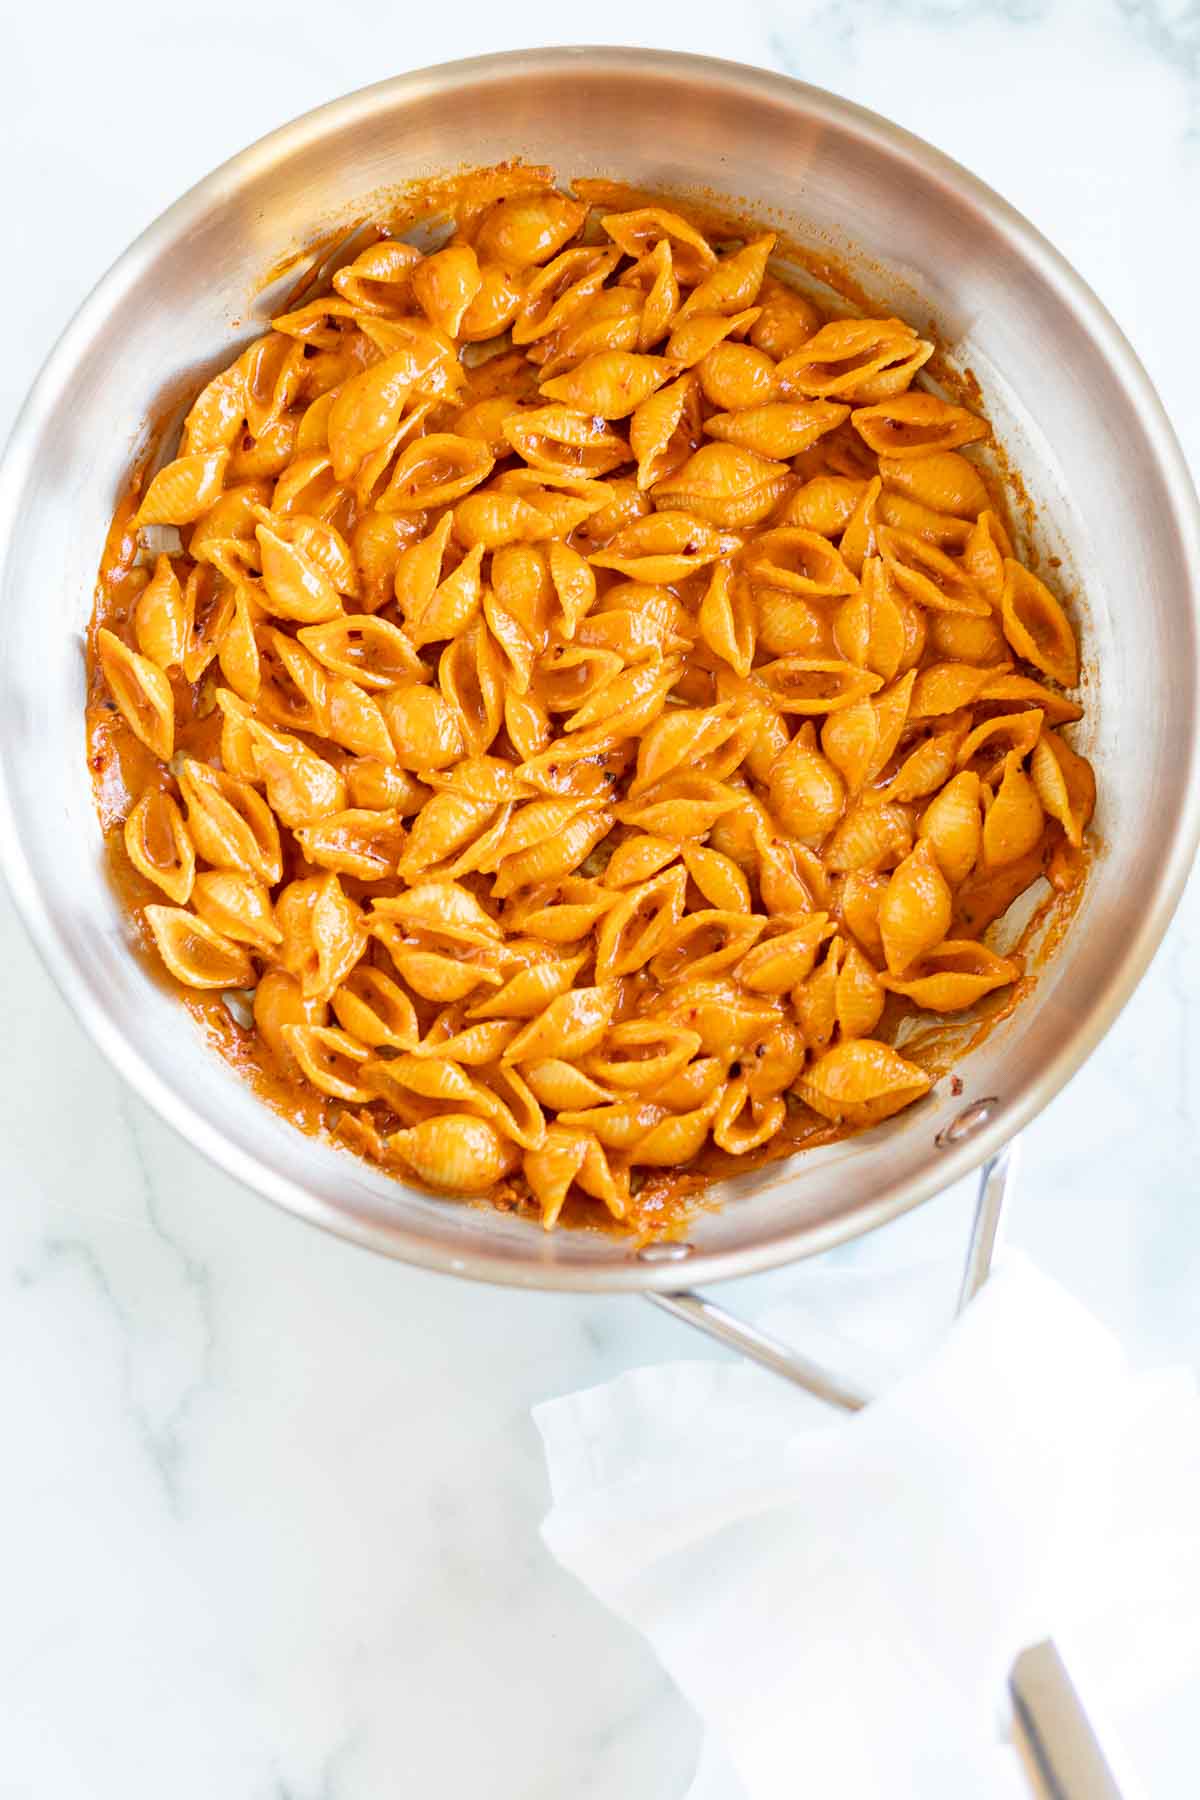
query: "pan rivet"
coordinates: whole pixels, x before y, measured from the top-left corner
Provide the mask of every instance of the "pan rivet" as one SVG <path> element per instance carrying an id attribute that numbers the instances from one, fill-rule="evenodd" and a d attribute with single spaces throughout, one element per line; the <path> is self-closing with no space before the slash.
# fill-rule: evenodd
<path id="1" fill-rule="evenodd" d="M 989 1096 L 972 1103 L 961 1112 L 936 1135 L 935 1143 L 938 1148 L 946 1148 L 963 1141 L 990 1118 L 995 1107 L 999 1104 L 997 1096 Z"/>
<path id="2" fill-rule="evenodd" d="M 673 1242 L 659 1242 L 646 1245 L 636 1252 L 638 1260 L 648 1263 L 673 1263 L 685 1260 L 692 1254 L 692 1247 L 689 1243 Z"/>

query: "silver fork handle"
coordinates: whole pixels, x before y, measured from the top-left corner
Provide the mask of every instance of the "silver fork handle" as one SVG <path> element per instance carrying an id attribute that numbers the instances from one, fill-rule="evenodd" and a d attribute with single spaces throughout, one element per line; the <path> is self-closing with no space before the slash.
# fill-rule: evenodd
<path id="1" fill-rule="evenodd" d="M 826 1402 L 856 1412 L 872 1397 L 852 1381 L 846 1380 L 772 1336 L 740 1320 L 704 1295 L 688 1290 L 671 1293 L 651 1293 L 646 1297 L 660 1308 Z M 1015 1174 L 1018 1141 L 1014 1139 L 981 1168 L 974 1216 L 958 1304 L 960 1312 L 986 1280 L 994 1254 L 1003 1207 Z"/>

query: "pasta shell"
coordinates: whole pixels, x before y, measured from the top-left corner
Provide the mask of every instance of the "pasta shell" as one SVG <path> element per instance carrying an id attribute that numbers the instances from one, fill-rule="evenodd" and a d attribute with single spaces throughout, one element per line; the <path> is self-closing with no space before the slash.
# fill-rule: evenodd
<path id="1" fill-rule="evenodd" d="M 264 784 L 271 809 L 285 825 L 294 828 L 314 824 L 346 808 L 346 788 L 344 779 L 336 768 L 297 739 L 252 720 L 246 723 L 253 743 L 252 755 L 259 778 Z"/>
<path id="2" fill-rule="evenodd" d="M 413 886 L 406 894 L 375 900 L 373 916 L 384 916 L 409 933 L 432 933 L 458 946 L 486 949 L 497 947 L 502 939 L 502 929 L 467 888 L 456 882 L 431 881 Z"/>
<path id="3" fill-rule="evenodd" d="M 284 1036 L 284 1028 L 289 1025 L 324 1025 L 329 1011 L 324 999 L 304 997 L 298 980 L 282 969 L 268 969 L 259 979 L 254 993 L 253 1018 L 255 1031 L 266 1045 L 282 1070 L 289 1074 L 298 1072 L 295 1060 Z"/>
<path id="4" fill-rule="evenodd" d="M 451 504 L 485 481 L 494 466 L 494 459 L 486 444 L 479 439 L 459 437 L 451 433 L 435 433 L 416 438 L 398 456 L 387 487 L 376 504 L 382 512 L 413 512 Z"/>
<path id="5" fill-rule="evenodd" d="M 893 867 L 907 855 L 912 847 L 912 834 L 907 815 L 899 805 L 859 803 L 848 811 L 823 849 L 823 862 L 834 873 L 870 873 Z"/>
<path id="6" fill-rule="evenodd" d="M 1022 759 L 1033 750 L 1041 732 L 1044 716 L 1040 709 L 1033 708 L 1024 711 L 995 715 L 972 729 L 961 743 L 956 759 L 959 767 L 981 764 L 980 772 L 986 774 L 989 768 L 1013 751 Z"/>
<path id="7" fill-rule="evenodd" d="M 515 346 L 532 343 L 553 333 L 588 299 L 598 292 L 619 260 L 619 251 L 588 246 L 566 250 L 534 272 L 526 282 L 523 299 L 510 333 Z"/>
<path id="8" fill-rule="evenodd" d="M 1014 673 L 1004 673 L 1002 664 L 999 669 L 988 670 L 989 678 L 979 694 L 979 700 L 986 702 L 1022 703 L 1041 710 L 1047 724 L 1054 726 L 1075 722 L 1083 716 L 1083 709 L 1056 690 L 1047 687 L 1027 677 Z"/>
<path id="9" fill-rule="evenodd" d="M 392 811 L 403 817 L 416 813 L 428 797 L 428 789 L 407 772 L 372 758 L 354 758 L 346 761 L 343 767 L 352 808 L 375 812 Z"/>
<path id="10" fill-rule="evenodd" d="M 610 858 L 603 876 L 605 886 L 618 889 L 651 879 L 679 858 L 680 846 L 676 843 L 644 833 L 638 833 L 617 846 Z"/>
<path id="11" fill-rule="evenodd" d="M 857 579 L 834 546 L 817 532 L 799 527 L 786 527 L 767 532 L 752 541 L 743 557 L 744 567 L 754 582 L 800 595 L 824 597 L 834 597 L 854 592 L 858 585 Z"/>
<path id="12" fill-rule="evenodd" d="M 778 659 L 761 667 L 758 673 L 770 692 L 774 704 L 783 712 L 810 715 L 827 714 L 848 706 L 879 689 L 882 684 L 879 676 L 840 660 L 792 656 Z"/>
<path id="13" fill-rule="evenodd" d="M 471 1009 L 470 1017 L 482 1019 L 530 1019 L 539 1015 L 551 1001 L 568 992 L 587 959 L 586 954 L 572 957 L 537 963 L 519 972 L 494 993 Z"/>
<path id="14" fill-rule="evenodd" d="M 827 1048 L 838 1026 L 837 1002 L 839 973 L 845 948 L 842 938 L 835 936 L 830 942 L 823 961 L 791 994 L 791 1003 L 809 1051 L 819 1055 Z"/>
<path id="15" fill-rule="evenodd" d="M 717 256 L 703 234 L 679 215 L 661 207 L 645 207 L 631 211 L 603 216 L 600 224 L 624 254 L 637 259 L 650 253 L 664 240 L 670 245 L 673 263 L 681 283 L 692 285 L 703 279 L 715 266 Z"/>
<path id="16" fill-rule="evenodd" d="M 769 275 L 763 280 L 757 297 L 762 312 L 750 332 L 750 341 L 777 361 L 795 353 L 819 328 L 822 322 L 821 314 L 814 304 L 788 284 Z"/>
<path id="17" fill-rule="evenodd" d="M 196 875 L 191 899 L 198 915 L 224 936 L 265 954 L 282 941 L 282 934 L 274 922 L 270 896 L 266 888 L 253 877 L 239 871 L 209 870 Z"/>
<path id="18" fill-rule="evenodd" d="M 940 513 L 885 488 L 879 496 L 876 508 L 879 521 L 920 537 L 944 550 L 961 554 L 970 540 L 972 526 L 968 521 L 949 514 Z"/>
<path id="19" fill-rule="evenodd" d="M 845 784 L 835 765 L 814 746 L 810 729 L 800 732 L 772 767 L 768 792 L 771 811 L 791 837 L 813 845 L 819 844 L 836 825 L 845 804 Z M 871 742 L 875 738 L 874 714 L 871 718 Z"/>
<path id="20" fill-rule="evenodd" d="M 244 989 L 255 985 L 254 969 L 244 949 L 224 936 L 203 920 L 181 908 L 151 905 L 143 909 L 160 956 L 172 975 L 185 986 L 201 989 Z"/>
<path id="21" fill-rule="evenodd" d="M 713 849 L 691 842 L 686 842 L 679 846 L 672 846 L 673 851 L 680 850 L 688 875 L 709 905 L 725 911 L 751 912 L 751 898 L 749 885 L 743 872 L 731 858 Z"/>
<path id="22" fill-rule="evenodd" d="M 533 1196 L 541 1207 L 543 1228 L 550 1231 L 557 1222 L 569 1191 L 581 1170 L 588 1152 L 588 1137 L 586 1133 L 556 1124 L 550 1126 L 543 1145 L 535 1151 L 527 1151 L 523 1159 L 523 1171 Z"/>
<path id="23" fill-rule="evenodd" d="M 596 939 L 596 972 L 598 981 L 609 981 L 643 967 L 664 947 L 682 915 L 686 881 L 686 870 L 676 867 L 627 891 L 601 918 Z"/>
<path id="24" fill-rule="evenodd" d="M 329 682 L 324 723 L 325 736 L 357 755 L 384 762 L 394 761 L 395 753 L 385 718 L 376 700 L 351 681 L 339 679 Z"/>
<path id="25" fill-rule="evenodd" d="M 662 240 L 636 266 L 631 279 L 644 288 L 645 296 L 638 330 L 637 349 L 645 353 L 666 336 L 678 310 L 680 299 L 680 286 L 676 275 L 671 245 L 668 240 Z M 631 277 L 622 277 L 623 283 Z"/>
<path id="26" fill-rule="evenodd" d="M 859 948 L 853 942 L 845 944 L 835 988 L 835 1007 L 839 1032 L 842 1040 L 868 1037 L 877 1026 L 886 1001 L 886 993 L 875 970 Z"/>
<path id="27" fill-rule="evenodd" d="M 403 842 L 403 830 L 397 812 L 350 808 L 330 815 L 313 824 L 296 829 L 296 836 L 306 860 L 316 866 L 367 881 L 379 880 L 395 874 Z"/>
<path id="28" fill-rule="evenodd" d="M 229 457 L 228 450 L 218 449 L 182 456 L 164 466 L 151 480 L 134 520 L 136 527 L 155 525 L 183 526 L 194 522 L 212 506 L 221 493 Z"/>
<path id="29" fill-rule="evenodd" d="M 773 461 L 730 443 L 711 443 L 696 450 L 679 469 L 654 484 L 653 497 L 658 507 L 675 508 L 720 528 L 742 528 L 759 522 L 772 512 L 790 483 L 790 475 L 785 462 Z"/>
<path id="30" fill-rule="evenodd" d="M 519 757 L 526 760 L 532 759 L 545 750 L 550 741 L 550 722 L 545 708 L 537 697 L 529 694 L 521 695 L 505 693 L 504 728 L 511 744 Z"/>
<path id="31" fill-rule="evenodd" d="M 438 678 L 442 694 L 457 715 L 468 754 L 479 756 L 486 752 L 494 741 L 502 721 L 504 704 L 504 671 L 501 656 L 488 631 L 477 621 L 466 635 L 447 645 L 439 661 Z"/>
<path id="32" fill-rule="evenodd" d="M 282 890 L 276 902 L 275 921 L 283 937 L 276 956 L 283 967 L 299 981 L 304 998 L 328 1000 L 363 955 L 367 941 L 361 910 L 342 888 L 336 873 L 293 881 Z"/>
<path id="33" fill-rule="evenodd" d="M 509 444 L 531 468 L 549 473 L 580 474 L 596 479 L 630 460 L 629 445 L 597 415 L 557 401 L 537 408 L 510 413 L 501 427 Z"/>
<path id="34" fill-rule="evenodd" d="M 636 775 L 628 790 L 631 798 L 660 780 L 684 767 L 696 771 L 727 744 L 738 732 L 738 721 L 730 716 L 730 703 L 725 702 L 708 709 L 676 708 L 663 715 L 648 728 L 639 745 Z"/>
<path id="35" fill-rule="evenodd" d="M 510 195 L 496 201 L 485 214 L 476 235 L 476 248 L 481 258 L 495 261 L 510 269 L 518 269 L 546 261 L 562 249 L 579 230 L 587 214 L 587 205 L 550 189 L 531 193 Z"/>
<path id="36" fill-rule="evenodd" d="M 865 561 L 876 553 L 875 530 L 882 485 L 876 476 L 866 486 L 843 532 L 839 549 L 844 562 L 854 575 L 861 578 Z"/>
<path id="37" fill-rule="evenodd" d="M 419 1036 L 417 1016 L 411 1000 L 401 987 L 381 970 L 359 963 L 333 991 L 332 1006 L 339 1023 L 356 1041 L 376 1050 L 384 1046 L 402 1052 L 416 1049 Z"/>
<path id="38" fill-rule="evenodd" d="M 185 420 L 181 440 L 181 455 L 188 456 L 229 449 L 244 424 L 247 401 L 243 360 L 239 359 L 212 378 L 194 402 Z"/>
<path id="39" fill-rule="evenodd" d="M 569 372 L 542 384 L 543 395 L 595 418 L 620 419 L 628 416 L 676 372 L 663 359 L 611 349 L 586 357 Z"/>
<path id="40" fill-rule="evenodd" d="M 914 719 L 936 717 L 973 705 L 997 674 L 995 670 L 957 662 L 939 662 L 927 666 L 918 673 L 913 689 L 910 712 Z"/>
<path id="41" fill-rule="evenodd" d="M 563 635 L 569 640 L 574 638 L 579 625 L 594 603 L 597 591 L 595 574 L 584 558 L 569 545 L 556 540 L 550 544 L 548 555 L 549 570 L 560 612 Z"/>
<path id="42" fill-rule="evenodd" d="M 715 566 L 698 616 L 699 636 L 713 654 L 744 678 L 749 675 L 753 662 L 755 646 L 755 618 L 752 598 L 747 584 L 742 578 L 735 576 L 728 562 L 722 561 Z"/>
<path id="43" fill-rule="evenodd" d="M 715 1094 L 694 1110 L 667 1116 L 652 1127 L 637 1144 L 637 1161 L 643 1166 L 677 1168 L 689 1162 L 698 1154 L 706 1139 L 719 1104 L 719 1096 Z"/>
<path id="44" fill-rule="evenodd" d="M 919 605 L 936 612 L 958 613 L 986 618 L 991 610 L 989 603 L 975 586 L 961 566 L 934 545 L 914 535 L 891 526 L 881 526 L 875 535 L 890 576 L 902 593 Z"/>
<path id="45" fill-rule="evenodd" d="M 134 627 L 138 648 L 142 655 L 164 670 L 182 665 L 187 638 L 187 622 L 183 590 L 168 555 L 160 555 L 156 561 L 154 575 L 138 598 L 134 613 Z"/>
<path id="46" fill-rule="evenodd" d="M 652 1097 L 655 1105 L 677 1112 L 690 1111 L 721 1091 L 725 1082 L 725 1062 L 720 1056 L 706 1055 L 692 1061 L 677 1075 L 655 1089 Z"/>
<path id="47" fill-rule="evenodd" d="M 1082 846 L 1084 832 L 1094 811 L 1096 794 L 1095 776 L 1089 763 L 1052 731 L 1046 730 L 1041 735 L 1030 757 L 1030 772 L 1037 795 L 1046 812 L 1062 826 L 1069 843 L 1077 849 Z"/>
<path id="48" fill-rule="evenodd" d="M 886 961 L 878 919 L 879 909 L 888 884 L 888 876 L 876 873 L 855 872 L 846 876 L 841 885 L 839 901 L 841 922 L 868 954 L 876 967 Z"/>
<path id="49" fill-rule="evenodd" d="M 1074 687 L 1079 677 L 1078 649 L 1073 629 L 1061 605 L 1047 587 L 1020 564 L 1008 558 L 1005 563 L 1005 583 L 1002 602 L 1003 633 L 1018 655 L 1066 688 Z"/>
<path id="50" fill-rule="evenodd" d="M 764 403 L 716 413 L 705 421 L 704 430 L 707 435 L 765 457 L 786 460 L 809 449 L 850 414 L 848 408 L 821 400 L 792 402 L 771 400 Z M 807 524 L 806 520 L 788 517 L 787 524 Z"/>
<path id="51" fill-rule="evenodd" d="M 614 569 L 634 579 L 651 583 L 679 582 L 738 546 L 738 542 L 685 512 L 665 510 L 641 518 L 617 533 L 602 552 L 593 554 L 590 560 L 597 567 Z"/>
<path id="52" fill-rule="evenodd" d="M 892 876 L 880 907 L 879 924 L 888 970 L 892 975 L 903 975 L 913 964 L 944 939 L 949 928 L 952 910 L 951 895 L 928 840 L 924 838 L 898 866 Z"/>
<path id="53" fill-rule="evenodd" d="M 766 1027 L 747 1047 L 742 1063 L 751 1102 L 760 1103 L 791 1090 L 807 1059 L 807 1049 L 802 1032 L 794 1023 L 780 1020 Z"/>
<path id="54" fill-rule="evenodd" d="M 515 1167 L 520 1157 L 515 1144 L 501 1135 L 490 1121 L 467 1114 L 444 1113 L 393 1134 L 387 1142 L 422 1182 L 439 1191 L 471 1195 L 484 1193 Z"/>
<path id="55" fill-rule="evenodd" d="M 299 640 L 327 669 L 372 690 L 382 690 L 396 685 L 406 678 L 425 673 L 407 637 L 396 626 L 367 614 L 345 616 L 322 625 L 304 627 L 296 634 Z"/>
<path id="56" fill-rule="evenodd" d="M 150 788 L 136 803 L 125 822 L 123 838 L 129 860 L 137 871 L 164 891 L 177 906 L 185 906 L 191 895 L 195 871 L 195 855 L 191 840 L 178 807 L 170 795 L 160 789 Z"/>
<path id="57" fill-rule="evenodd" d="M 779 526 L 805 530 L 830 539 L 840 537 L 861 504 L 869 485 L 867 481 L 834 474 L 821 474 L 806 481 L 792 493 L 779 515 Z M 848 408 L 828 407 L 829 412 L 848 417 Z M 825 403 L 815 402 L 808 405 L 823 407 Z"/>
<path id="58" fill-rule="evenodd" d="M 258 525 L 256 535 L 262 559 L 262 585 L 269 610 L 278 616 L 304 624 L 318 624 L 343 614 L 342 600 L 333 582 L 320 566 L 296 546 L 265 526 Z"/>
<path id="59" fill-rule="evenodd" d="M 579 819 L 594 811 L 594 803 L 572 799 L 537 800 L 523 806 L 510 816 L 503 838 L 490 857 L 479 865 L 483 873 L 494 873 L 504 859 L 538 846 L 555 844 L 565 830 Z"/>
<path id="60" fill-rule="evenodd" d="M 883 1121 L 922 1097 L 933 1083 L 923 1070 L 903 1058 L 888 1045 L 864 1037 L 837 1045 L 813 1065 L 799 1083 L 797 1088 L 807 1105 L 830 1121 L 864 1127 Z"/>
<path id="61" fill-rule="evenodd" d="M 555 838 L 544 840 L 511 855 L 505 855 L 500 862 L 493 887 L 496 898 L 504 899 L 524 888 L 543 882 L 554 881 L 573 872 L 607 833 L 612 823 L 611 814 L 600 812 L 580 812 Z"/>
<path id="62" fill-rule="evenodd" d="M 651 1019 L 632 1019 L 611 1028 L 601 1048 L 587 1059 L 587 1072 L 597 1080 L 621 1091 L 636 1089 L 643 1093 L 653 1092 L 679 1074 L 695 1055 L 701 1045 L 699 1035 L 682 1027 Z"/>
<path id="63" fill-rule="evenodd" d="M 712 1121 L 713 1142 L 728 1154 L 743 1155 L 765 1144 L 779 1132 L 786 1118 L 786 1107 L 782 1098 L 756 1103 L 750 1097 L 748 1079 L 744 1076 L 727 1083 Z"/>
<path id="64" fill-rule="evenodd" d="M 719 817 L 742 804 L 742 793 L 737 789 L 703 776 L 676 775 L 660 782 L 637 798 L 616 809 L 616 815 L 624 822 L 656 835 L 681 841 L 702 838 Z"/>
<path id="65" fill-rule="evenodd" d="M 695 287 L 681 310 L 680 319 L 708 313 L 737 314 L 753 304 L 763 280 L 768 258 L 776 242 L 776 233 L 767 233 L 753 239 L 738 250 L 722 258 Z"/>
<path id="66" fill-rule="evenodd" d="M 358 309 L 386 314 L 402 311 L 412 295 L 417 293 L 416 277 L 423 264 L 419 252 L 409 245 L 393 239 L 385 239 L 363 250 L 351 263 L 333 273 L 333 285 L 338 294 Z"/>
<path id="67" fill-rule="evenodd" d="M 919 837 L 929 839 L 943 875 L 952 886 L 958 886 L 968 875 L 978 859 L 982 845 L 982 827 L 979 777 L 973 770 L 963 770 L 946 784 L 927 807 L 919 823 Z"/>
<path id="68" fill-rule="evenodd" d="M 174 750 L 174 703 L 169 681 L 155 663 L 131 650 L 110 631 L 102 628 L 96 634 L 97 654 L 101 672 L 123 718 L 135 736 L 163 762 L 170 760 Z"/>
<path id="69" fill-rule="evenodd" d="M 1045 814 L 1035 786 L 1023 768 L 1020 753 L 1014 751 L 1005 756 L 1001 781 L 983 822 L 983 853 L 985 861 L 993 867 L 1013 862 L 1029 853 L 1040 840 L 1045 825 Z"/>
<path id="70" fill-rule="evenodd" d="M 520 283 L 516 275 L 500 265 L 494 264 L 481 265 L 481 287 L 462 317 L 457 334 L 460 342 L 475 343 L 495 338 L 512 324 L 520 310 L 522 295 Z"/>
<path id="71" fill-rule="evenodd" d="M 885 488 L 938 513 L 948 513 L 973 522 L 991 506 L 988 489 L 976 465 L 954 450 L 925 451 L 918 457 L 896 457 L 885 453 L 879 457 L 879 471 Z"/>
<path id="72" fill-rule="evenodd" d="M 663 998 L 658 1016 L 667 1021 L 677 1023 L 700 1035 L 702 1053 L 728 1060 L 739 1056 L 754 1039 L 779 1022 L 779 1003 L 766 996 L 745 993 L 732 979 L 699 977 L 681 981 Z"/>
<path id="73" fill-rule="evenodd" d="M 715 975 L 738 963 L 763 930 L 766 921 L 760 916 L 736 912 L 725 913 L 717 909 L 703 909 L 688 914 L 672 929 L 666 943 L 650 961 L 650 971 L 655 980 L 664 986 L 685 976 L 690 978 Z"/>
<path id="74" fill-rule="evenodd" d="M 406 945 L 396 942 L 387 921 L 373 922 L 371 930 L 385 945 L 398 972 L 408 987 L 422 998 L 442 1005 L 463 1000 L 482 986 L 497 987 L 502 978 L 481 959 L 481 953 L 469 955 Z"/>
<path id="75" fill-rule="evenodd" d="M 933 353 L 933 344 L 917 337 L 910 327 L 897 320 L 842 319 L 823 326 L 809 338 L 795 354 L 784 359 L 777 368 L 783 398 L 818 398 L 865 403 L 875 402 L 902 392 Z"/>
<path id="76" fill-rule="evenodd" d="M 636 407 L 630 422 L 630 445 L 637 463 L 637 488 L 645 491 L 677 472 L 700 442 L 701 418 L 698 383 L 695 375 L 690 373 L 651 394 Z"/>
<path id="77" fill-rule="evenodd" d="M 214 866 L 235 869 L 256 877 L 272 888 L 282 877 L 282 856 L 277 826 L 270 807 L 252 785 L 206 764 L 187 758 L 179 770 L 178 781 L 187 811 L 187 829 L 198 854 Z"/>
<path id="78" fill-rule="evenodd" d="M 520 1028 L 516 1021 L 500 1020 L 467 1026 L 435 1041 L 432 1032 L 416 1049 L 416 1055 L 441 1054 L 466 1067 L 476 1067 L 494 1063 Z M 451 1009 L 450 1014 L 444 1016 L 456 1015 L 458 1009 Z"/>
<path id="79" fill-rule="evenodd" d="M 869 448 L 879 456 L 899 460 L 924 457 L 934 452 L 946 452 L 987 437 L 990 433 L 986 422 L 961 406 L 953 405 L 931 394 L 913 391 L 855 411 L 852 415 L 852 423 Z"/>
<path id="80" fill-rule="evenodd" d="M 775 365 L 771 357 L 761 350 L 750 345 L 726 340 L 714 347 L 698 366 L 697 371 L 705 399 L 719 411 L 735 412 L 762 406 L 773 399 L 776 385 Z"/>
<path id="81" fill-rule="evenodd" d="M 995 513 L 988 508 L 979 514 L 968 537 L 962 556 L 963 564 L 977 588 L 994 608 L 1000 608 L 1005 584 L 1005 560 L 1011 556 L 1011 545 L 1007 533 Z M 917 463 L 914 468 L 924 466 Z"/>
<path id="82" fill-rule="evenodd" d="M 469 308 L 480 292 L 483 280 L 476 251 L 471 245 L 453 244 L 417 263 L 411 274 L 412 292 L 431 324 L 452 337 L 457 336 Z"/>
<path id="83" fill-rule="evenodd" d="M 743 987 L 757 994 L 780 996 L 799 985 L 811 974 L 821 947 L 837 930 L 826 913 L 814 913 L 790 930 L 784 930 L 755 944 L 736 966 L 736 978 Z"/>
<path id="84" fill-rule="evenodd" d="M 940 789 L 949 779 L 955 769 L 959 751 L 967 730 L 964 724 L 945 729 L 922 740 L 906 758 L 881 792 L 886 800 L 906 803 L 920 799 Z"/>
<path id="85" fill-rule="evenodd" d="M 461 716 L 455 706 L 437 688 L 414 682 L 391 691 L 382 700 L 381 707 L 399 766 L 412 770 L 435 771 L 449 767 L 464 755 L 466 743 Z"/>
<path id="86" fill-rule="evenodd" d="M 925 956 L 917 973 L 904 980 L 885 975 L 881 980 L 887 989 L 903 995 L 927 1011 L 949 1013 L 967 1009 L 988 993 L 1017 981 L 1021 974 L 1021 965 L 1016 960 L 1001 957 L 983 945 L 969 939 L 953 940 L 948 939 Z"/>
<path id="87" fill-rule="evenodd" d="M 614 983 L 602 981 L 600 985 L 570 990 L 551 1001 L 540 1015 L 532 1020 L 509 1045 L 504 1054 L 505 1062 L 539 1062 L 549 1058 L 570 1060 L 582 1057 L 599 1045 L 612 1020 L 618 996 Z"/>

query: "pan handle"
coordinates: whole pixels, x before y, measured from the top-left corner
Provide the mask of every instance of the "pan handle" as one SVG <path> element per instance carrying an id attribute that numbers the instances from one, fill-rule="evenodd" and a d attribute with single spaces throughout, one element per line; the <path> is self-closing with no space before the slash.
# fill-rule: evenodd
<path id="1" fill-rule="evenodd" d="M 789 1346 L 737 1318 L 702 1294 L 686 1290 L 672 1293 L 651 1293 L 646 1296 L 657 1306 L 823 1400 L 851 1412 L 861 1409 L 872 1398 L 854 1383 L 840 1377 Z M 987 1279 L 997 1239 L 1002 1210 L 1015 1175 L 1018 1140 L 1013 1140 L 982 1166 L 971 1233 L 958 1304 L 960 1312 Z"/>

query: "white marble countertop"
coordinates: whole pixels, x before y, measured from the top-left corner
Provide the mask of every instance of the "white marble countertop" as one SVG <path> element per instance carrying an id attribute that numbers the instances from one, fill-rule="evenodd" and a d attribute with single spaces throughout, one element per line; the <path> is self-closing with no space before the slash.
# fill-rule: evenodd
<path id="1" fill-rule="evenodd" d="M 9 1025 L 0 1036 L 0 1544 L 0 1795 L 75 1800 L 378 1800 L 384 1793 L 556 1800 L 564 1793 L 664 1800 L 685 1791 L 698 1744 L 696 1726 L 645 1648 L 551 1564 L 537 1536 L 547 1497 L 530 1404 L 643 1361 L 706 1351 L 634 1300 L 530 1296 L 457 1284 L 371 1258 L 288 1220 L 211 1170 L 127 1093 L 70 1019 L 0 894 L 0 948 Z M 1200 23 L 1189 0 L 755 0 L 725 9 L 620 0 L 569 24 L 544 0 L 439 9 L 345 0 L 336 8 L 213 0 L 198 10 L 109 0 L 105 6 L 25 7 L 8 17 L 0 89 L 6 187 L 0 434 L 44 354 L 94 277 L 176 193 L 248 140 L 319 101 L 399 70 L 482 50 L 586 38 L 700 50 L 786 70 L 889 114 L 976 170 L 1034 220 L 1092 282 L 1135 342 L 1200 468 L 1200 368 L 1194 320 L 1200 265 Z M 1085 1069 L 1028 1134 L 1011 1235 L 1114 1325 L 1139 1363 L 1200 1358 L 1200 892 L 1195 882 L 1141 991 Z M 956 1254 L 970 1202 L 958 1192 L 842 1257 Z M 1150 1731 L 1138 1750 L 1155 1796 L 1190 1793 L 1176 1741 Z M 786 1272 L 732 1296 L 752 1313 L 788 1282 Z"/>

